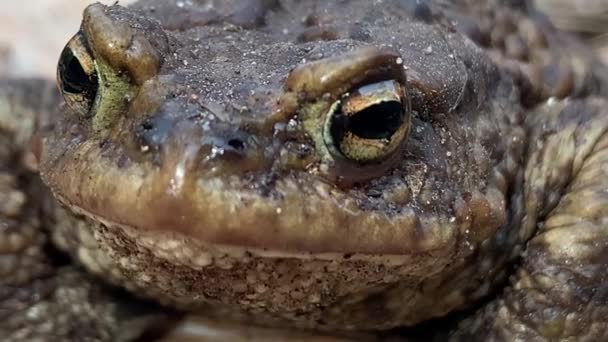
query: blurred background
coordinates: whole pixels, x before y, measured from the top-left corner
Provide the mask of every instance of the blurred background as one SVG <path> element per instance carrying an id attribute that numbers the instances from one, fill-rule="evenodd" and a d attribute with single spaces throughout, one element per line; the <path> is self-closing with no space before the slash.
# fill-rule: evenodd
<path id="1" fill-rule="evenodd" d="M 26 77 L 31 76 L 39 76 L 54 77 L 57 60 L 62 49 L 69 39 L 77 30 L 79 26 L 83 9 L 89 4 L 98 1 L 107 5 L 118 1 L 114 0 L 0 0 L 0 75 L 6 75 Z M 119 4 L 129 4 L 134 0 L 121 0 Z"/>
<path id="2" fill-rule="evenodd" d="M 590 44 L 600 55 L 604 61 L 608 63 L 608 0 L 534 0 L 537 6 L 547 14 L 558 28 L 568 31 L 576 32 L 585 38 Z"/>
<path id="3" fill-rule="evenodd" d="M 39 76 L 54 77 L 56 61 L 63 46 L 72 35 L 77 31 L 84 7 L 96 0 L 0 0 L 0 75 L 22 76 Z M 608 62 L 608 0 L 534 0 L 537 6 L 547 13 L 556 25 L 565 30 L 576 32 L 585 38 L 594 49 Z M 135 0 L 120 0 L 120 4 L 125 5 Z M 112 3 L 116 0 L 97 0 L 103 3 Z"/>

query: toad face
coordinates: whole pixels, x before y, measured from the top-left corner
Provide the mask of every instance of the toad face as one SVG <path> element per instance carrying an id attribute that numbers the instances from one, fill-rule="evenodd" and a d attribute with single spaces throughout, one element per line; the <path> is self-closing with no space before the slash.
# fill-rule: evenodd
<path id="1" fill-rule="evenodd" d="M 182 308 L 240 316 L 245 312 L 264 324 L 287 321 L 299 327 L 334 329 L 385 329 L 403 325 L 412 325 L 468 306 L 490 293 L 506 277 L 505 266 L 513 261 L 534 232 L 539 215 L 531 215 L 525 185 L 534 181 L 526 176 L 530 127 L 526 123 L 528 108 L 521 80 L 530 78 L 513 76 L 498 57 L 482 50 L 449 22 L 453 8 L 404 1 L 388 1 L 377 7 L 365 1 L 325 2 L 230 1 L 216 4 L 145 2 L 130 10 L 117 6 L 93 5 L 86 9 L 81 29 L 67 45 L 59 61 L 58 80 L 66 105 L 62 115 L 45 131 L 40 150 L 42 176 L 55 195 L 68 209 L 84 217 L 95 246 L 73 245 L 71 249 L 87 267 L 130 289 Z M 61 233 L 85 234 L 66 227 Z M 84 257 L 100 253 L 103 261 Z"/>

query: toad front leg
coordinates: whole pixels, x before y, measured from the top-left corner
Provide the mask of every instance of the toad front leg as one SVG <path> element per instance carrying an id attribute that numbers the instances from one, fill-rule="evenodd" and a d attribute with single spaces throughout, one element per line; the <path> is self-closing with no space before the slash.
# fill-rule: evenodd
<path id="1" fill-rule="evenodd" d="M 27 166 L 32 160 L 27 157 L 27 142 L 39 115 L 50 113 L 44 109 L 56 104 L 55 86 L 40 81 L 0 81 L 0 338 L 5 341 L 73 341 L 78 340 L 113 341 L 124 341 L 136 338 L 157 316 L 151 315 L 143 305 L 137 305 L 135 301 L 108 288 L 75 266 L 64 264 L 49 245 L 46 229 L 53 222 L 43 215 L 47 202 L 50 198 L 37 177 Z"/>
<path id="2" fill-rule="evenodd" d="M 526 174 L 525 199 L 527 213 L 520 234 L 522 241 L 535 234 L 528 243 L 519 266 L 508 287 L 500 298 L 488 304 L 475 316 L 464 323 L 453 337 L 454 341 L 477 339 L 486 341 L 543 340 L 596 341 L 608 339 L 608 108 L 608 102 L 602 99 L 590 99 L 547 105 L 529 117 L 532 137 Z"/>

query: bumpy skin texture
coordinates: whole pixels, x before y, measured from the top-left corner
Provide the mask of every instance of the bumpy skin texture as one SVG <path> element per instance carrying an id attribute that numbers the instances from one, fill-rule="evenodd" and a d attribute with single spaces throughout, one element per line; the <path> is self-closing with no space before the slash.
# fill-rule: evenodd
<path id="1" fill-rule="evenodd" d="M 531 10 L 522 10 L 523 1 L 422 1 L 191 1 L 149 1 L 138 2 L 132 9 L 94 5 L 85 10 L 81 29 L 59 59 L 59 81 L 67 106 L 51 120 L 40 119 L 40 138 L 34 145 L 43 180 L 67 210 L 53 207 L 52 241 L 91 271 L 136 293 L 185 310 L 269 326 L 284 325 L 317 330 L 382 330 L 413 325 L 467 309 L 472 312 L 450 335 L 453 340 L 605 339 L 606 281 L 605 175 L 606 70 L 575 41 L 558 33 Z M 379 152 L 385 154 L 371 161 L 351 160 Z M 373 109 L 347 113 L 350 107 Z M 380 98 L 384 106 L 369 104 Z M 395 138 L 399 128 L 406 138 Z"/>
<path id="2" fill-rule="evenodd" d="M 607 202 L 605 185 L 607 173 L 607 143 L 606 100 L 597 98 L 538 107 L 533 114 L 543 113 L 542 119 L 536 116 L 531 116 L 532 136 L 537 145 L 529 151 L 530 156 L 526 170 L 528 178 L 534 180 L 526 184 L 526 204 L 529 209 L 546 217 L 535 236 L 528 243 L 520 265 L 513 277 L 511 286 L 507 288 L 501 298 L 484 307 L 475 317 L 465 321 L 455 339 L 469 340 L 476 336 L 487 336 L 487 340 L 497 341 L 521 339 L 526 340 L 548 339 L 578 341 L 604 341 L 607 337 L 605 316 L 608 312 L 606 286 L 608 280 L 606 250 L 608 236 L 606 232 Z M 554 170 L 564 170 L 558 174 Z"/>
<path id="3" fill-rule="evenodd" d="M 162 317 L 153 310 L 145 308 L 147 304 L 139 303 L 120 291 L 109 289 L 99 281 L 76 267 L 66 264 L 50 244 L 46 229 L 54 223 L 49 211 L 55 206 L 48 191 L 41 183 L 35 172 L 35 159 L 29 147 L 29 141 L 37 120 L 59 104 L 55 87 L 49 82 L 37 80 L 0 81 L 0 335 L 4 341 L 129 341 L 143 333 L 150 323 Z"/>

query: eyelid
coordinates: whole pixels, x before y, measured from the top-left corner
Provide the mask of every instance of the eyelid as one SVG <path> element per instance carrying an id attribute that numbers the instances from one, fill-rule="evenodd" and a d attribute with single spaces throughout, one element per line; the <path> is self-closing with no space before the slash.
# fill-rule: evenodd
<path id="1" fill-rule="evenodd" d="M 398 53 L 393 50 L 383 48 L 369 47 L 335 57 L 328 58 L 298 66 L 291 72 L 285 83 L 285 87 L 288 92 L 295 92 L 305 100 L 311 100 L 328 93 L 336 97 L 354 88 L 367 84 L 393 79 L 406 85 L 406 75 Z"/>

